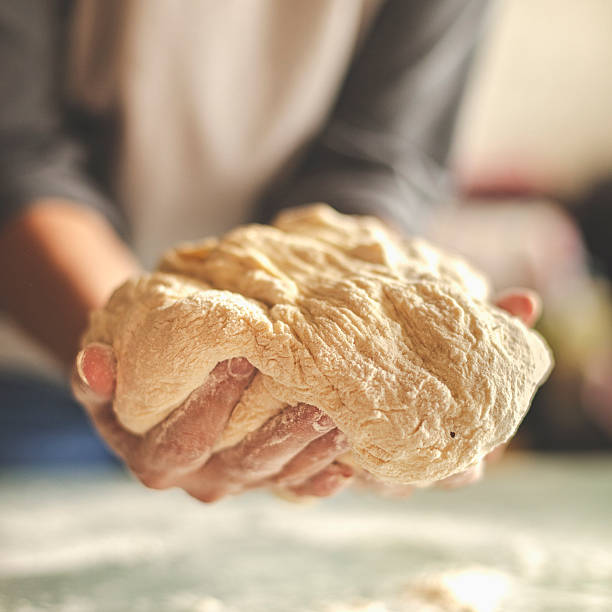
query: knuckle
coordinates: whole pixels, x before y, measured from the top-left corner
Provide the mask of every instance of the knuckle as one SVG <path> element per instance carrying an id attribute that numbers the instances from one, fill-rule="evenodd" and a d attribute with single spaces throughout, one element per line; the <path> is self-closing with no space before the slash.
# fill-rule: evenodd
<path id="1" fill-rule="evenodd" d="M 220 465 L 222 472 L 229 476 L 240 476 L 242 473 L 247 475 L 253 472 L 257 472 L 266 461 L 264 444 L 243 443 L 220 454 Z"/>
<path id="2" fill-rule="evenodd" d="M 234 465 L 234 469 L 232 470 L 235 474 L 239 474 L 247 478 L 261 471 L 265 462 L 260 458 L 258 453 L 252 452 L 244 455 L 239 458 Z"/>
<path id="3" fill-rule="evenodd" d="M 155 465 L 177 467 L 187 467 L 192 464 L 199 461 L 206 455 L 209 450 L 209 445 L 205 437 L 193 434 L 184 433 L 182 436 L 174 436 L 154 443 L 150 455 L 151 463 Z"/>
<path id="4" fill-rule="evenodd" d="M 176 465 L 183 465 L 191 463 L 199 458 L 202 454 L 202 445 L 198 444 L 191 440 L 187 439 L 181 439 L 162 444 L 158 450 L 159 457 L 164 459 L 169 462 Z"/>
<path id="5" fill-rule="evenodd" d="M 329 416 L 313 405 L 307 404 L 300 404 L 288 410 L 285 419 L 291 423 L 295 423 L 296 427 L 305 432 L 325 433 L 334 427 L 333 422 Z"/>

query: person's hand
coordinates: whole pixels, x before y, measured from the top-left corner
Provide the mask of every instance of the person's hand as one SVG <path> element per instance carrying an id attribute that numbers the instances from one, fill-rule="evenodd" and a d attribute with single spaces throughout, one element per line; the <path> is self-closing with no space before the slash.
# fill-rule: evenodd
<path id="1" fill-rule="evenodd" d="M 286 408 L 235 446 L 217 452 L 213 449 L 239 399 L 257 371 L 246 359 L 238 358 L 219 363 L 201 387 L 197 389 L 163 421 L 143 435 L 132 434 L 120 425 L 112 408 L 112 400 L 115 383 L 115 359 L 111 346 L 91 343 L 78 354 L 72 380 L 73 392 L 83 405 L 98 431 L 110 447 L 147 487 L 159 489 L 180 487 L 199 500 L 209 502 L 256 487 L 279 487 L 295 495 L 325 497 L 342 489 L 354 475 L 351 467 L 335 462 L 336 458 L 348 450 L 347 441 L 328 416 L 313 406 L 302 404 Z"/>
<path id="2" fill-rule="evenodd" d="M 112 400 L 115 382 L 115 358 L 110 346 L 92 343 L 79 353 L 73 374 L 72 387 L 75 395 L 83 405 L 104 440 L 146 486 L 159 489 L 181 487 L 198 500 L 209 502 L 253 488 L 273 486 L 287 490 L 296 495 L 325 497 L 338 491 L 349 483 L 354 473 L 353 468 L 335 460 L 350 449 L 345 436 L 334 425 L 329 417 L 313 406 L 302 404 L 286 408 L 235 446 L 215 453 L 213 449 L 242 393 L 257 371 L 244 359 L 234 359 L 219 363 L 202 386 L 193 392 L 187 400 L 164 420 L 141 437 L 126 431 L 118 421 L 112 408 Z M 522 290 L 504 292 L 496 304 L 532 326 L 539 313 L 539 300 L 533 293 Z M 449 478 L 438 484 L 448 487 L 463 485 L 476 480 L 482 472 L 482 463 L 467 471 Z M 375 489 L 395 495 L 407 495 L 413 487 L 381 485 L 364 473 L 363 480 Z"/>
<path id="3" fill-rule="evenodd" d="M 518 289 L 509 289 L 498 295 L 495 304 L 500 308 L 519 318 L 528 326 L 533 326 L 539 317 L 541 310 L 541 302 L 539 296 L 532 291 L 520 288 Z M 504 453 L 507 444 L 502 444 L 490 453 L 481 461 L 463 472 L 453 475 L 434 484 L 438 487 L 450 489 L 468 485 L 480 479 L 484 472 L 485 463 L 498 461 Z M 411 485 L 394 485 L 381 482 L 362 470 L 357 470 L 355 477 L 356 484 L 368 489 L 390 497 L 407 497 L 414 491 L 415 487 Z"/>

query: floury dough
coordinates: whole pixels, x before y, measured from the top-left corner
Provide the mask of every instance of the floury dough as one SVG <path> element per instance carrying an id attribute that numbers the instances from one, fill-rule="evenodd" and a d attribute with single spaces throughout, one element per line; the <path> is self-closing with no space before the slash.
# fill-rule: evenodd
<path id="1" fill-rule="evenodd" d="M 134 433 L 143 433 L 161 421 L 199 386 L 218 362 L 235 357 L 246 357 L 259 371 L 234 411 L 217 449 L 234 444 L 289 404 L 310 403 L 328 414 L 349 439 L 354 462 L 383 480 L 404 483 L 438 480 L 466 469 L 513 435 L 529 406 L 533 394 L 551 369 L 551 355 L 543 339 L 519 320 L 489 303 L 486 279 L 460 259 L 448 255 L 420 239 L 403 240 L 375 218 L 342 215 L 322 204 L 283 212 L 272 226 L 252 225 L 237 228 L 222 237 L 168 251 L 155 273 L 129 281 L 116 290 L 104 309 L 94 313 L 83 344 L 96 341 L 112 344 L 117 357 L 117 381 L 114 408 L 122 424 Z"/>

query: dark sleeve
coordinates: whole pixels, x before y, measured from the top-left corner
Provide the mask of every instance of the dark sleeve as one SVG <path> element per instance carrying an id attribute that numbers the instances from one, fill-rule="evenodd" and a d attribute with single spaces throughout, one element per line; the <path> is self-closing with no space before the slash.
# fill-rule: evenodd
<path id="1" fill-rule="evenodd" d="M 57 0 L 1 0 L 0 5 L 0 226 L 34 201 L 41 198 L 56 197 L 70 200 L 99 209 L 116 225 L 118 221 L 116 212 L 86 172 L 83 143 L 70 136 L 65 121 L 62 100 L 62 65 L 67 3 Z"/>
<path id="2" fill-rule="evenodd" d="M 329 121 L 295 169 L 274 185 L 260 202 L 260 218 L 268 219 L 283 207 L 324 200 L 342 212 L 374 214 L 387 219 L 405 231 L 413 232 L 422 226 L 433 205 L 448 198 L 452 189 L 443 168 L 446 161 L 456 113 L 473 52 L 481 29 L 486 0 L 388 0 L 381 9 L 367 39 L 353 62 Z"/>

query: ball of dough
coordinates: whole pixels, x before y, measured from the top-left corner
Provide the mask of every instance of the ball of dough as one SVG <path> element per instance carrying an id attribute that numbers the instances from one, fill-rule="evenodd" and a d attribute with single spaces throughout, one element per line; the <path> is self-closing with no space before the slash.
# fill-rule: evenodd
<path id="1" fill-rule="evenodd" d="M 95 341 L 112 344 L 117 357 L 117 380 L 114 408 L 121 423 L 132 432 L 143 433 L 164 419 L 200 385 L 218 362 L 235 357 L 246 357 L 259 371 L 234 411 L 217 449 L 233 445 L 287 405 L 309 403 L 328 413 L 350 442 L 354 462 L 379 478 L 390 482 L 409 483 L 439 480 L 470 467 L 514 434 L 537 388 L 551 369 L 551 355 L 543 339 L 519 320 L 489 303 L 487 281 L 467 264 L 419 239 L 403 240 L 375 218 L 341 215 L 324 204 L 283 212 L 272 226 L 252 225 L 237 228 L 220 239 L 208 239 L 199 244 L 181 246 L 166 253 L 156 272 L 125 283 L 115 292 L 104 309 L 94 313 L 83 344 Z"/>

